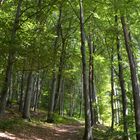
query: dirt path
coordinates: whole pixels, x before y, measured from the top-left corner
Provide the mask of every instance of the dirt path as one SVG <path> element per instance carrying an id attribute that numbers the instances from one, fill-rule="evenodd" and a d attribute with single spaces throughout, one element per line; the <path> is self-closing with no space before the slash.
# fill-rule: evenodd
<path id="1" fill-rule="evenodd" d="M 46 140 L 81 140 L 80 131 L 82 128 L 82 126 L 80 125 L 58 125 L 60 126 L 56 126 L 54 129 L 52 136 Z"/>
<path id="2" fill-rule="evenodd" d="M 0 140 L 82 140 L 81 135 L 81 133 L 80 133 L 83 128 L 83 126 L 79 124 L 73 125 L 54 124 L 44 124 L 42 125 L 30 125 L 21 129 L 12 128 L 14 129 L 12 130 L 8 130 L 4 132 L 0 132 Z"/>

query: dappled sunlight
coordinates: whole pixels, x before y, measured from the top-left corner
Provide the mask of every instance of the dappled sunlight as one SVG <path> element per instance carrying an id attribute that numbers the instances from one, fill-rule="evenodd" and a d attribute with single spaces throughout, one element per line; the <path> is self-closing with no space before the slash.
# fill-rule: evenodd
<path id="1" fill-rule="evenodd" d="M 0 132 L 0 139 L 6 139 L 15 140 L 16 138 L 17 137 L 13 134 L 6 132 Z"/>
<path id="2" fill-rule="evenodd" d="M 68 132 L 68 130 L 64 129 L 57 129 L 58 132 Z"/>
<path id="3" fill-rule="evenodd" d="M 12 129 L 8 129 L 8 130 L 4 132 L 0 132 L 0 140 L 75 140 L 73 139 L 79 140 L 79 137 L 81 140 L 79 133 L 80 130 L 83 129 L 83 124 L 67 125 L 69 124 L 55 124 L 41 123 L 37 124 L 30 122 L 25 122 L 25 124 L 19 125 Z"/>
<path id="4" fill-rule="evenodd" d="M 78 130 L 73 129 L 75 128 L 68 127 L 66 128 L 55 128 L 56 132 L 60 132 L 69 133 L 77 133 Z"/>
<path id="5" fill-rule="evenodd" d="M 26 140 L 24 139 L 29 140 L 44 140 L 44 139 L 36 137 L 37 136 L 28 136 L 25 134 L 19 134 L 19 137 L 17 137 L 17 135 L 7 132 L 0 132 L 0 140 Z"/>
<path id="6" fill-rule="evenodd" d="M 114 140 L 123 139 L 140 140 L 140 10 L 140 0 L 48 0 L 0 0 L 0 140 L 79 140 L 84 139 L 93 140 Z"/>

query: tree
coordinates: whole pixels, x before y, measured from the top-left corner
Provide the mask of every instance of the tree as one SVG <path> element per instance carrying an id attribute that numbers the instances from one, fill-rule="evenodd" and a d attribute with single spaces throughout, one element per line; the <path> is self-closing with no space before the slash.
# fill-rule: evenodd
<path id="1" fill-rule="evenodd" d="M 11 42 L 10 40 L 11 44 L 10 43 L 11 47 L 9 47 L 9 50 L 7 64 L 5 78 L 5 80 L 3 84 L 1 99 L 0 108 L 0 114 L 4 114 L 6 106 L 8 92 L 9 88 L 10 88 L 12 75 L 13 67 L 14 56 L 15 52 L 14 48 L 14 44 L 16 36 L 17 30 L 19 27 L 19 20 L 21 8 L 22 0 L 18 0 L 18 4 L 17 8 L 16 15 L 13 25 L 13 27 L 11 35 Z"/>
<path id="2" fill-rule="evenodd" d="M 83 6 L 83 2 L 84 1 L 80 0 L 80 23 L 81 39 L 81 46 L 82 62 L 82 66 L 83 86 L 84 101 L 85 107 L 85 130 L 84 139 L 88 140 L 92 140 L 93 138 L 92 133 L 91 118 L 90 103 L 89 91 L 88 86 L 88 81 L 87 70 L 86 57 L 85 42 L 86 41 L 84 29 L 84 17 Z"/>
<path id="3" fill-rule="evenodd" d="M 121 20 L 124 36 L 126 49 L 128 56 L 130 68 L 131 76 L 132 84 L 133 94 L 134 102 L 135 118 L 136 129 L 137 135 L 136 133 L 137 140 L 139 140 L 140 138 L 140 133 L 139 135 L 140 131 L 140 95 L 139 97 L 140 91 L 139 84 L 139 80 L 137 76 L 136 64 L 134 56 L 132 49 L 131 42 L 130 33 L 128 32 L 128 28 L 126 24 L 125 17 L 123 16 L 121 16 Z"/>
<path id="4" fill-rule="evenodd" d="M 29 72 L 27 82 L 27 88 L 25 98 L 23 111 L 22 116 L 24 119 L 30 120 L 30 111 L 31 99 L 33 87 L 33 76 L 32 72 Z"/>
<path id="5" fill-rule="evenodd" d="M 119 82 L 121 89 L 122 98 L 123 114 L 123 119 L 124 131 L 125 137 L 124 135 L 124 140 L 128 140 L 128 129 L 127 114 L 127 98 L 125 86 L 124 76 L 123 72 L 122 59 L 121 52 L 120 47 L 121 49 L 119 36 L 118 29 L 118 18 L 116 14 L 115 19 L 116 28 L 117 30 L 116 37 L 117 51 L 118 61 L 119 75 L 118 73 L 119 77 Z"/>

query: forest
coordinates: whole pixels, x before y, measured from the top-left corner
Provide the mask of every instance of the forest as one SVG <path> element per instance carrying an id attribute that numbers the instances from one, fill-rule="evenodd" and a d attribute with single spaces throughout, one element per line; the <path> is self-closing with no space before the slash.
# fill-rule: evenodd
<path id="1" fill-rule="evenodd" d="M 3 140 L 140 140 L 140 46 L 140 0 L 0 0 L 0 139 Z"/>

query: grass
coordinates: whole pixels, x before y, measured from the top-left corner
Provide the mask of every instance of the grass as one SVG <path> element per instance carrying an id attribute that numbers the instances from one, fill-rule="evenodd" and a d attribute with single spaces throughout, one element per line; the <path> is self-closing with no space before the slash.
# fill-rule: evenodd
<path id="1" fill-rule="evenodd" d="M 0 129 L 2 130 L 13 129 L 15 127 L 20 125 L 20 127 L 23 123 L 22 120 L 16 119 L 10 119 L 8 120 L 0 120 Z"/>
<path id="2" fill-rule="evenodd" d="M 79 124 L 83 122 L 75 118 L 65 116 L 61 116 L 56 114 L 54 116 L 54 123 L 61 124 L 70 124 L 68 125 L 73 124 L 74 125 L 75 124 Z"/>

